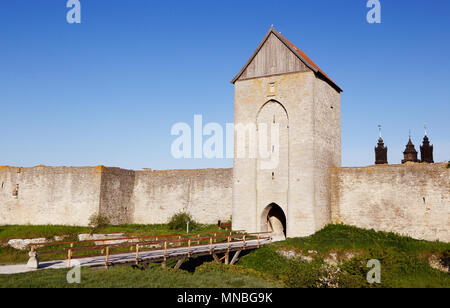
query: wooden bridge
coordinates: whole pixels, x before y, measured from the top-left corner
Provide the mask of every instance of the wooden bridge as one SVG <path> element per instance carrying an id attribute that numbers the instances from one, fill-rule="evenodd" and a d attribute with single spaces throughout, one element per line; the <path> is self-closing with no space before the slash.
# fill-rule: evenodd
<path id="1" fill-rule="evenodd" d="M 150 263 L 161 263 L 162 267 L 166 267 L 169 260 L 179 260 L 174 267 L 178 269 L 187 258 L 211 255 L 214 260 L 219 262 L 224 261 L 225 264 L 233 264 L 237 261 L 241 251 L 256 249 L 271 242 L 271 233 L 266 232 L 258 233 L 247 233 L 243 231 L 220 231 L 211 233 L 188 234 L 149 236 L 139 236 L 83 241 L 34 244 L 30 245 L 30 263 L 33 268 L 63 268 L 75 265 L 74 259 L 78 265 L 88 267 L 108 267 L 117 265 L 140 264 L 145 267 Z M 67 256 L 59 261 L 51 261 L 38 264 L 35 259 L 44 255 Z"/>

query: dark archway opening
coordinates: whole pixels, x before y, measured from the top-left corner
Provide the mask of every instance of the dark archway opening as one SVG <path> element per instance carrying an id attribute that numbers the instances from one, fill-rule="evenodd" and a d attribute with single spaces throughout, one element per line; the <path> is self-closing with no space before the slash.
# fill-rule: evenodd
<path id="1" fill-rule="evenodd" d="M 271 203 L 266 209 L 263 214 L 263 218 L 265 229 L 264 231 L 272 232 L 272 236 L 274 241 L 286 240 L 286 217 L 281 207 L 274 203 Z"/>

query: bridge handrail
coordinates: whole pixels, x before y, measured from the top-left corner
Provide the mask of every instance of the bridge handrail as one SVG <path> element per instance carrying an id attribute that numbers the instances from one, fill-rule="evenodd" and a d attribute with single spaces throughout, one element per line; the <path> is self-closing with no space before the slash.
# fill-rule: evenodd
<path id="1" fill-rule="evenodd" d="M 239 234 L 245 232 L 245 230 L 237 230 L 233 231 L 225 230 L 221 230 L 217 231 L 199 233 L 179 234 L 163 235 L 159 235 L 139 236 L 139 235 L 127 237 L 119 238 L 94 239 L 90 240 L 76 241 L 56 242 L 42 243 L 31 243 L 26 245 L 29 247 L 33 247 L 38 248 L 36 247 L 53 246 L 60 245 L 75 244 L 84 243 L 107 242 L 119 241 L 136 240 L 144 239 L 159 238 L 164 238 L 190 236 L 210 234 L 233 233 Z"/>
<path id="2" fill-rule="evenodd" d="M 178 239 L 168 240 L 170 239 L 164 239 L 152 241 L 136 242 L 132 242 L 113 244 L 107 244 L 87 246 L 81 246 L 65 247 L 61 250 L 53 251 L 42 251 L 38 253 L 42 255 L 67 252 L 69 250 L 76 251 L 97 250 L 101 250 L 107 247 L 113 248 L 128 247 L 133 247 L 137 245 L 143 246 L 158 245 L 165 243 L 172 244 L 176 244 L 192 242 L 201 242 L 207 240 L 212 239 L 216 241 L 221 239 L 236 238 L 236 236 L 231 235 L 229 236 L 216 236 L 206 237 Z M 243 236 L 236 241 L 230 241 L 232 242 L 243 241 L 244 237 L 248 240 L 256 239 L 257 238 L 248 238 L 247 235 L 258 235 L 258 233 L 245 234 L 244 232 Z M 260 237 L 260 239 L 266 239 L 270 237 Z M 271 234 L 266 232 L 264 233 L 259 233 L 260 235 L 265 234 Z M 85 241 L 75 242 L 78 243 L 82 243 Z M 160 250 L 159 248 L 155 248 L 155 250 Z"/>
<path id="3" fill-rule="evenodd" d="M 243 242 L 243 248 L 245 251 L 247 241 L 252 240 L 257 240 L 257 247 L 260 248 L 260 241 L 263 240 L 271 239 L 270 232 L 250 233 L 240 232 L 242 233 L 231 232 L 227 232 L 209 232 L 204 234 L 214 234 L 214 236 L 204 237 L 185 238 L 179 237 L 176 239 L 171 239 L 167 238 L 153 241 L 134 242 L 130 242 L 114 244 L 107 244 L 91 246 L 74 246 L 73 243 L 82 243 L 107 241 L 107 239 L 103 240 L 90 241 L 68 242 L 71 247 L 65 247 L 61 250 L 53 251 L 42 251 L 38 253 L 41 255 L 67 253 L 68 266 L 70 267 L 70 260 L 79 258 L 96 257 L 105 256 L 105 263 L 108 267 L 108 260 L 110 255 L 128 254 L 124 251 L 112 253 L 109 251 L 112 249 L 130 247 L 132 252 L 134 246 L 134 250 L 136 253 L 136 263 L 139 259 L 139 252 L 158 251 L 164 250 L 164 263 L 167 256 L 167 250 L 172 249 L 186 247 L 188 248 L 188 256 L 190 256 L 192 247 L 206 246 L 206 244 L 199 244 L 207 240 L 208 240 L 211 254 L 213 250 L 213 244 L 227 244 L 229 250 L 232 243 Z M 73 256 L 73 253 L 79 251 L 97 251 L 100 250 L 101 254 Z M 41 245 L 31 245 L 31 251 L 37 253 L 34 248 Z M 229 233 L 229 236 L 216 236 L 220 233 Z M 150 249 L 145 249 L 146 246 L 156 246 Z M 161 236 L 153 236 L 148 238 L 157 238 Z M 56 243 L 56 245 L 60 245 L 63 243 Z M 187 242 L 187 246 L 182 245 Z M 227 241 L 220 241 L 225 239 Z M 104 253 L 106 249 L 106 254 Z M 116 240 L 120 239 L 112 239 Z"/>

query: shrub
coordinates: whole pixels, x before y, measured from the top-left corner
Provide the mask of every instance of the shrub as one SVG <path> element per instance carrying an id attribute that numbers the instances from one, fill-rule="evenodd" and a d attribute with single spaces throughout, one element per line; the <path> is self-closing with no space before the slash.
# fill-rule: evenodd
<path id="1" fill-rule="evenodd" d="M 287 270 L 283 278 L 286 287 L 291 288 L 316 288 L 320 283 L 320 279 L 324 277 L 323 267 L 323 263 L 317 260 L 311 263 L 305 261 L 291 260 L 290 265 Z"/>
<path id="2" fill-rule="evenodd" d="M 181 231 L 182 230 L 186 230 L 186 226 L 188 221 L 190 222 L 189 225 L 189 229 L 192 230 L 199 226 L 198 225 L 192 218 L 189 214 L 185 213 L 179 213 L 177 214 L 173 215 L 168 224 L 169 229 L 172 230 L 177 230 Z"/>
<path id="3" fill-rule="evenodd" d="M 93 214 L 89 219 L 89 225 L 92 229 L 91 233 L 92 232 L 93 233 L 106 226 L 110 224 L 109 218 L 100 214 Z"/>

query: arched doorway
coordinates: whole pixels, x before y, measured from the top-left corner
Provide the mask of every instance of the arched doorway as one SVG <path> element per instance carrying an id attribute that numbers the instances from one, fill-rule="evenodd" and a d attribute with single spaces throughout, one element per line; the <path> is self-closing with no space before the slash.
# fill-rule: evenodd
<path id="1" fill-rule="evenodd" d="M 262 220 L 262 224 L 263 232 L 272 232 L 273 241 L 282 241 L 286 239 L 286 217 L 281 207 L 274 203 L 267 206 L 263 213 Z"/>

